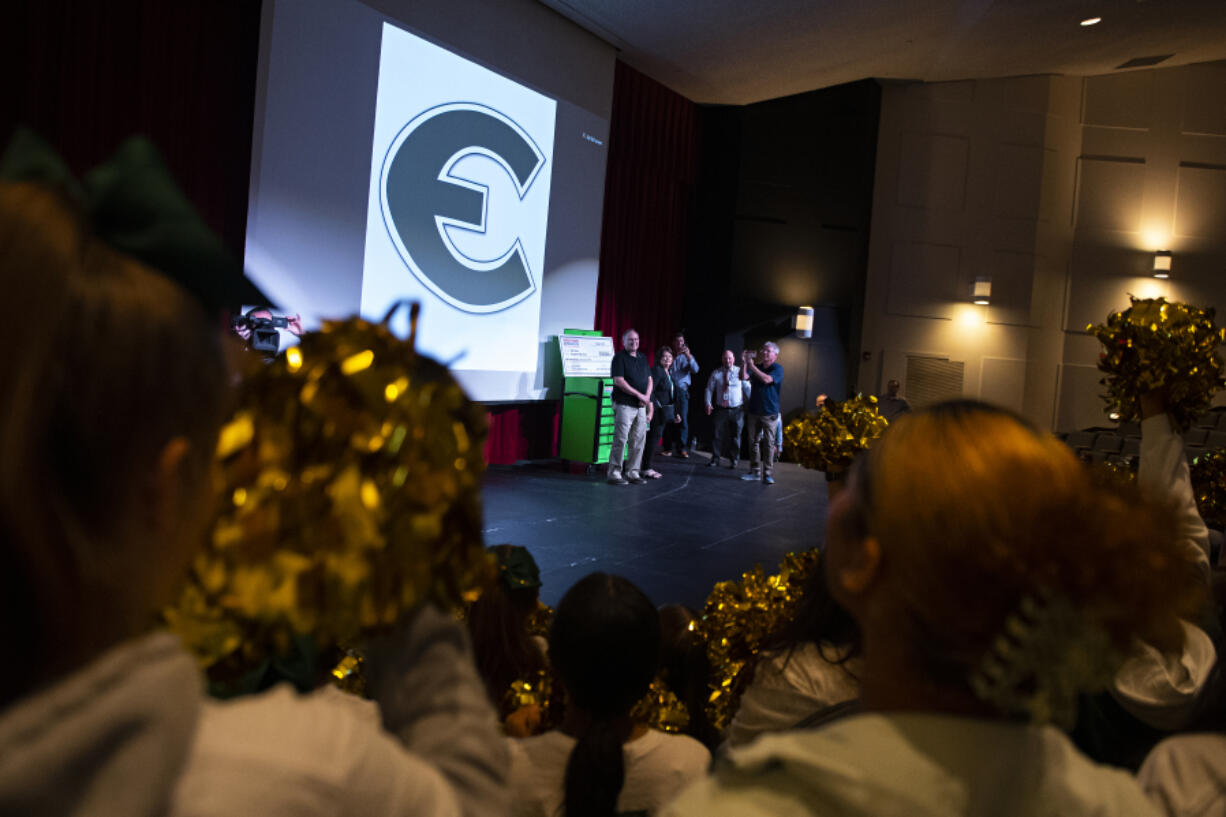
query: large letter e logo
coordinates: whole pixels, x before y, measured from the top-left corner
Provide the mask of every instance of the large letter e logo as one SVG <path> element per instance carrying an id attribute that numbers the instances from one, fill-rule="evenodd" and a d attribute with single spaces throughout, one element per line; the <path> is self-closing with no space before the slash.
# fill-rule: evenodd
<path id="1" fill-rule="evenodd" d="M 455 164 L 465 157 L 475 154 L 485 155 L 503 167 L 513 181 L 520 200 L 524 198 L 545 163 L 545 157 L 522 128 L 506 116 L 490 108 L 473 103 L 453 103 L 432 108 L 415 117 L 395 137 L 385 159 L 381 179 L 381 197 L 384 220 L 394 244 L 410 270 L 429 289 L 456 308 L 467 312 L 486 313 L 508 308 L 532 294 L 536 288 L 520 238 L 495 258 L 475 259 L 458 251 L 448 234 L 448 226 L 480 233 L 486 232 L 487 187 L 451 174 Z"/>

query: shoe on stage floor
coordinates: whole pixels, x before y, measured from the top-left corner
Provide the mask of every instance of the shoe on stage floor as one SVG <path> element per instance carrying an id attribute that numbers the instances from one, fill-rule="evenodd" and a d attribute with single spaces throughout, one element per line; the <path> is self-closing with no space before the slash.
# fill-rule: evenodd
<path id="1" fill-rule="evenodd" d="M 756 481 L 760 478 L 758 474 L 754 472 L 741 475 L 740 479 L 744 481 Z"/>
<path id="2" fill-rule="evenodd" d="M 689 458 L 689 453 L 684 448 L 678 452 L 677 456 L 684 458 Z"/>
<path id="3" fill-rule="evenodd" d="M 771 485 L 775 484 L 775 479 L 769 474 L 762 477 L 763 484 L 767 485 Z"/>
<path id="4" fill-rule="evenodd" d="M 660 456 L 669 457 L 673 456 L 672 450 L 661 450 L 659 453 Z"/>
<path id="5" fill-rule="evenodd" d="M 628 478 L 628 482 L 632 484 L 644 484 L 647 480 L 642 477 L 638 475 L 633 475 Z"/>
<path id="6" fill-rule="evenodd" d="M 609 477 L 607 480 L 608 484 L 613 485 L 625 485 L 629 484 L 627 480 L 619 475 L 617 476 Z"/>
<path id="7" fill-rule="evenodd" d="M 712 456 L 708 463 L 708 467 L 713 467 L 718 465 L 719 461 L 719 457 Z"/>
<path id="8" fill-rule="evenodd" d="M 737 467 L 737 462 L 734 458 L 733 461 L 732 459 L 727 467 L 731 470 L 735 470 Z"/>

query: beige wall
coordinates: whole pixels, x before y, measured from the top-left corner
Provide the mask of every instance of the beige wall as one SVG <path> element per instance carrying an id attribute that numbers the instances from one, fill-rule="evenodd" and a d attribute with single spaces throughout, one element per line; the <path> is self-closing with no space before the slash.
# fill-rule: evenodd
<path id="1" fill-rule="evenodd" d="M 1084 328 L 1128 304 L 1127 294 L 1162 295 L 1202 305 L 1226 304 L 1226 62 L 1086 78 L 1052 77 L 893 86 L 884 91 L 879 136 L 859 389 L 877 393 L 892 376 L 905 383 L 907 355 L 941 356 L 966 364 L 963 393 L 1018 410 L 1041 426 L 1061 430 L 1106 423 L 1098 397 L 1097 342 Z M 1154 250 L 1169 249 L 1174 253 L 1172 280 L 1166 284 L 1149 276 Z M 992 305 L 971 306 L 969 289 L 977 275 L 992 277 Z"/>

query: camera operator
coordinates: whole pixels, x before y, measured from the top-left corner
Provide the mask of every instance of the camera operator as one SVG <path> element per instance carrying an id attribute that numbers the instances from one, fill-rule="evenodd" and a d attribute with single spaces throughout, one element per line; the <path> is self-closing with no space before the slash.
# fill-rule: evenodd
<path id="1" fill-rule="evenodd" d="M 285 329 L 295 336 L 300 337 L 303 332 L 299 315 L 276 317 L 269 308 L 255 307 L 232 321 L 233 330 L 246 344 L 248 349 L 261 352 L 270 359 L 275 357 L 280 350 L 280 336 L 278 330 Z"/>

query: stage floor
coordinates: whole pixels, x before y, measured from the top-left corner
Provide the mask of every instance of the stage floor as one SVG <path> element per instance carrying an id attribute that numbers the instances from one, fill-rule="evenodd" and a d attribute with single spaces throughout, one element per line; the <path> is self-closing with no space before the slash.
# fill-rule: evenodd
<path id="1" fill-rule="evenodd" d="M 656 456 L 655 466 L 664 476 L 641 485 L 612 486 L 605 483 L 603 468 L 591 476 L 567 474 L 555 466 L 490 467 L 484 482 L 485 544 L 510 543 L 529 547 L 541 570 L 541 599 L 552 607 L 575 581 L 594 571 L 615 573 L 634 581 L 657 605 L 679 602 L 698 608 L 716 581 L 735 578 L 758 562 L 771 573 L 786 553 L 823 544 L 827 499 L 824 475 L 790 463 L 776 464 L 774 486 L 740 480 L 748 467 L 741 463 L 734 473 L 725 464 L 708 469 L 708 455 L 699 451 L 686 460 Z"/>

